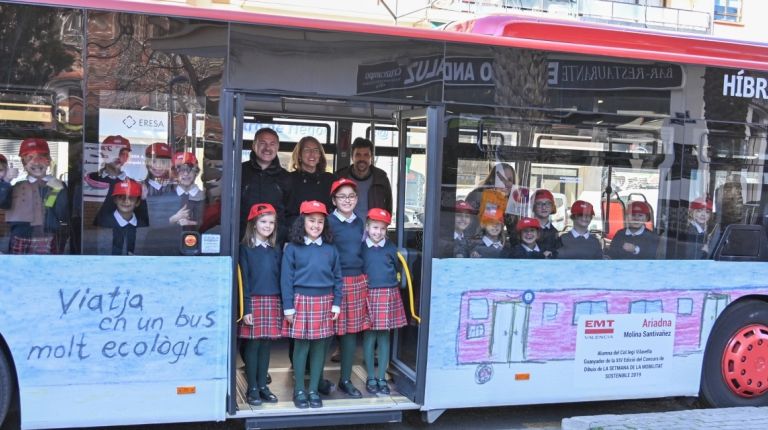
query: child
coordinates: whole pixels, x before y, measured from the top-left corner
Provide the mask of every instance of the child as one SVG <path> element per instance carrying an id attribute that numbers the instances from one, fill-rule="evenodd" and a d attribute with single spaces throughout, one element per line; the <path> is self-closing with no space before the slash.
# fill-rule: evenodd
<path id="1" fill-rule="evenodd" d="M 92 172 L 85 177 L 84 181 L 94 188 L 107 190 L 107 194 L 93 221 L 94 226 L 111 228 L 113 224 L 113 214 L 116 209 L 112 195 L 114 185 L 129 178 L 122 168 L 129 161 L 131 149 L 130 141 L 122 136 L 108 136 L 99 146 L 100 158 L 104 160 L 103 167 L 97 172 Z M 141 205 L 136 212 L 138 226 L 143 227 L 149 224 L 146 205 Z"/>
<path id="2" fill-rule="evenodd" d="M 147 189 L 146 194 L 147 198 L 156 194 L 162 194 L 167 191 L 171 184 L 172 152 L 169 146 L 163 142 L 157 142 L 148 146 L 145 151 L 145 165 L 147 170 L 147 174 L 144 183 Z"/>
<path id="3" fill-rule="evenodd" d="M 293 361 L 295 384 L 293 399 L 294 404 L 297 408 L 322 407 L 322 401 L 317 391 L 324 363 L 327 341 L 333 334 L 333 321 L 339 317 L 343 285 L 341 267 L 338 251 L 330 242 L 331 238 L 330 228 L 326 224 L 327 209 L 323 203 L 316 201 L 305 201 L 300 206 L 300 215 L 295 221 L 289 234 L 289 241 L 284 250 L 281 271 L 281 289 L 285 319 L 283 335 L 294 338 L 295 342 Z M 310 380 L 307 393 L 305 389 L 304 376 L 306 363 L 308 356 L 310 364 Z"/>
<path id="4" fill-rule="evenodd" d="M 270 357 L 271 340 L 281 338 L 282 314 L 280 299 L 280 274 L 281 252 L 276 246 L 276 211 L 272 205 L 265 203 L 259 203 L 252 206 L 249 212 L 246 229 L 239 250 L 239 262 L 244 282 L 245 306 L 243 318 L 238 328 L 238 337 L 245 339 L 243 351 L 246 375 L 248 383 L 247 402 L 258 407 L 262 402 L 275 403 L 279 400 L 268 388 L 267 379 Z"/>
<path id="5" fill-rule="evenodd" d="M 197 158 L 192 152 L 177 152 L 172 158 L 173 171 L 177 179 L 177 183 L 173 192 L 178 198 L 177 212 L 170 216 L 168 220 L 171 224 L 178 224 L 183 231 L 196 230 L 202 219 L 205 201 L 205 197 L 204 193 L 195 182 L 196 178 L 200 171 Z"/>
<path id="6" fill-rule="evenodd" d="M 134 213 L 135 209 L 141 204 L 142 186 L 137 182 L 130 179 L 127 179 L 114 185 L 112 195 L 116 209 L 113 213 L 112 228 L 113 233 L 112 246 L 112 255 L 134 255 L 136 242 L 136 231 L 138 224 L 137 218 Z M 125 247 L 125 254 L 122 252 Z"/>
<path id="7" fill-rule="evenodd" d="M 143 183 L 144 189 L 145 206 L 147 207 L 149 228 L 143 229 L 138 232 L 138 252 L 143 255 L 178 255 L 178 229 L 169 223 L 169 219 L 178 209 L 178 197 L 175 191 L 172 175 L 172 151 L 166 143 L 156 142 L 146 148 L 145 153 L 145 163 L 147 170 L 147 174 Z"/>
<path id="8" fill-rule="evenodd" d="M 474 209 L 470 204 L 463 200 L 457 200 L 454 209 L 454 230 L 452 239 L 445 237 L 440 240 L 440 257 L 447 257 L 464 258 L 469 257 L 469 246 L 467 230 L 472 223 L 473 219 Z"/>
<path id="9" fill-rule="evenodd" d="M 480 241 L 478 241 L 472 249 L 470 256 L 474 258 L 500 258 L 508 253 L 508 247 L 506 243 L 506 236 L 504 233 L 504 224 L 500 221 L 493 219 L 487 219 L 481 222 L 481 231 L 483 235 Z"/>
<path id="10" fill-rule="evenodd" d="M 371 328 L 363 334 L 363 348 L 367 374 L 366 389 L 371 394 L 381 393 L 387 395 L 391 393 L 384 375 L 389 365 L 390 350 L 390 330 L 407 325 L 402 301 L 397 287 L 399 283 L 397 277 L 400 266 L 395 245 L 386 240 L 387 228 L 391 221 L 391 214 L 384 209 L 374 208 L 369 210 L 366 225 L 367 238 L 362 246 L 364 270 L 368 277 L 369 287 L 368 300 L 368 312 L 371 317 Z M 374 373 L 374 350 L 377 345 L 379 352 L 378 373 Z"/>
<path id="11" fill-rule="evenodd" d="M 548 250 L 543 251 L 537 243 L 542 228 L 538 220 L 534 218 L 521 218 L 516 225 L 516 230 L 519 235 L 519 243 L 512 248 L 510 254 L 510 258 L 536 259 L 553 258 L 554 256 L 552 252 Z"/>
<path id="12" fill-rule="evenodd" d="M 58 254 L 63 251 L 64 243 L 59 243 L 60 238 L 69 226 L 69 210 L 66 187 L 63 182 L 47 174 L 51 161 L 50 152 L 47 141 L 37 138 L 28 138 L 21 142 L 19 153 L 23 167 L 27 174 L 27 179 L 14 184 L 12 192 L 11 207 L 6 213 L 6 221 L 10 226 L 9 253 L 14 254 Z"/>
<path id="13" fill-rule="evenodd" d="M 659 237 L 645 228 L 645 223 L 651 219 L 651 208 L 646 202 L 638 201 L 633 201 L 628 204 L 626 228 L 618 231 L 614 236 L 607 253 L 610 258 L 615 259 L 655 259 L 659 243 Z"/>
<path id="14" fill-rule="evenodd" d="M 341 313 L 335 323 L 335 330 L 339 338 L 341 359 L 339 389 L 352 398 L 359 398 L 363 395 L 351 382 L 352 365 L 357 344 L 357 333 L 367 330 L 371 324 L 366 305 L 368 293 L 366 278 L 363 272 L 363 261 L 361 251 L 364 229 L 364 222 L 353 213 L 357 203 L 357 183 L 350 179 L 342 178 L 332 183 L 330 196 L 336 208 L 327 221 L 334 235 L 334 244 L 339 254 L 343 281 L 343 292 L 341 304 Z"/>
<path id="15" fill-rule="evenodd" d="M 0 208 L 7 209 L 11 207 L 12 186 L 10 182 L 18 176 L 18 169 L 9 166 L 8 159 L 2 154 L 0 154 Z"/>
<path id="16" fill-rule="evenodd" d="M 558 259 L 603 259 L 602 246 L 599 239 L 589 232 L 589 226 L 595 214 L 592 205 L 586 201 L 578 200 L 571 205 L 570 216 L 573 222 L 573 226 L 571 230 L 560 237 L 561 242 L 561 246 L 558 251 Z"/>
<path id="17" fill-rule="evenodd" d="M 551 214 L 556 210 L 556 203 L 554 197 L 550 191 L 545 189 L 538 189 L 533 196 L 533 212 L 534 216 L 538 221 L 541 227 L 539 234 L 538 244 L 544 252 L 548 252 L 551 254 L 556 254 L 557 250 L 561 245 L 559 238 L 559 232 L 552 224 L 550 218 Z"/>
<path id="18" fill-rule="evenodd" d="M 689 210 L 689 223 L 687 229 L 682 238 L 683 242 L 682 257 L 688 259 L 706 259 L 711 251 L 709 244 L 711 240 L 710 236 L 713 235 L 714 231 L 708 234 L 709 226 L 709 222 L 712 214 L 713 204 L 711 200 L 703 198 L 697 198 L 690 203 Z"/>

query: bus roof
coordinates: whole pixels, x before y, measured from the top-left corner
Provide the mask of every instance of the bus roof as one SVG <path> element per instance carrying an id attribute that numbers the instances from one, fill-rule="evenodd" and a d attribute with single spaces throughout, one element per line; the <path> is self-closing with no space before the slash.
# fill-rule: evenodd
<path id="1" fill-rule="evenodd" d="M 752 42 L 734 41 L 701 36 L 642 31 L 621 27 L 570 21 L 507 15 L 494 15 L 448 25 L 442 30 L 412 28 L 270 15 L 232 9 L 197 7 L 181 4 L 140 2 L 127 0 L 101 0 L 96 7 L 92 0 L 22 0 L 15 3 L 34 4 L 193 18 L 206 20 L 333 31 L 339 31 L 414 38 L 450 42 L 525 48 L 593 55 L 738 68 L 768 71 L 768 45 Z"/>

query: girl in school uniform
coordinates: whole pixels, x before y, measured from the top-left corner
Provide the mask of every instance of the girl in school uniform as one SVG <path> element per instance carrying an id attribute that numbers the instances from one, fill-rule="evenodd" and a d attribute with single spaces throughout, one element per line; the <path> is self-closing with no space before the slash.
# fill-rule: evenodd
<path id="1" fill-rule="evenodd" d="M 364 221 L 355 215 L 354 210 L 357 203 L 357 183 L 349 178 L 342 178 L 333 182 L 331 189 L 331 197 L 336 208 L 327 219 L 334 236 L 334 244 L 339 253 L 343 282 L 343 292 L 339 317 L 335 322 L 335 330 L 339 338 L 341 356 L 339 389 L 347 395 L 356 399 L 363 396 L 350 380 L 354 355 L 357 345 L 357 333 L 367 330 L 371 326 L 366 304 L 368 293 L 367 280 L 363 272 L 363 263 L 361 248 L 364 232 Z"/>
<path id="2" fill-rule="evenodd" d="M 267 388 L 267 377 L 270 358 L 271 340 L 281 338 L 282 324 L 282 309 L 280 297 L 280 274 L 281 252 L 275 245 L 276 239 L 276 211 L 273 206 L 267 203 L 257 203 L 252 206 L 249 212 L 247 226 L 239 251 L 239 262 L 244 282 L 245 306 L 243 318 L 238 327 L 238 337 L 245 339 L 243 351 L 246 375 L 248 383 L 247 402 L 255 406 L 261 405 L 262 401 L 275 404 L 279 399 Z"/>
<path id="3" fill-rule="evenodd" d="M 322 401 L 318 392 L 318 387 L 324 363 L 328 339 L 333 335 L 333 321 L 339 317 L 342 294 L 342 275 L 339 253 L 331 243 L 330 229 L 326 222 L 327 210 L 323 203 L 314 200 L 303 202 L 300 207 L 300 215 L 294 222 L 289 233 L 289 241 L 284 250 L 281 271 L 281 289 L 285 320 L 282 335 L 295 338 L 293 361 L 295 384 L 293 402 L 297 408 L 322 407 Z M 305 385 L 304 378 L 306 362 L 309 357 L 310 378 L 309 387 Z"/>
<path id="4" fill-rule="evenodd" d="M 510 258 L 533 259 L 553 258 L 553 253 L 548 250 L 543 250 L 537 243 L 540 237 L 542 229 L 539 220 L 535 218 L 521 218 L 516 225 L 516 230 L 519 236 L 519 243 L 512 248 L 510 254 Z"/>
<path id="5" fill-rule="evenodd" d="M 500 220 L 492 219 L 481 220 L 482 231 L 482 236 L 480 240 L 476 242 L 469 255 L 474 258 L 502 258 L 509 252 L 509 248 L 506 242 L 506 236 L 504 233 L 504 225 Z"/>
<path id="6" fill-rule="evenodd" d="M 398 259 L 396 246 L 386 239 L 387 227 L 391 221 L 391 214 L 384 209 L 374 208 L 369 210 L 366 225 L 367 238 L 362 246 L 364 270 L 368 277 L 369 286 L 368 301 L 368 312 L 371 318 L 371 327 L 363 335 L 363 348 L 367 374 L 366 389 L 371 394 L 391 394 L 385 376 L 389 364 L 390 350 L 390 330 L 407 325 L 402 301 L 398 288 L 397 274 L 401 266 Z M 379 366 L 375 374 L 374 350 L 377 345 L 379 350 Z"/>

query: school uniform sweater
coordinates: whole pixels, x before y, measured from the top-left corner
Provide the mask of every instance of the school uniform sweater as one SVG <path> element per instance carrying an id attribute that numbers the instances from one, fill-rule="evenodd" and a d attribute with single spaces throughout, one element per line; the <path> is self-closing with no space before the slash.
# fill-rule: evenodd
<path id="1" fill-rule="evenodd" d="M 341 221 L 338 217 L 336 211 L 327 217 L 327 221 L 330 226 L 334 241 L 333 244 L 336 248 L 339 254 L 342 273 L 343 276 L 357 276 L 363 273 L 363 261 L 361 253 L 361 244 L 363 240 L 364 230 L 364 221 L 359 217 L 355 216 L 351 222 Z"/>
<path id="2" fill-rule="evenodd" d="M 248 297 L 259 295 L 266 296 L 275 296 L 280 295 L 281 291 L 280 286 L 280 275 L 281 253 L 279 249 L 271 246 L 263 246 L 259 245 L 252 247 L 242 244 L 239 246 L 239 262 L 242 274 L 244 295 Z M 245 300 L 245 313 L 252 313 L 250 300 Z"/>
<path id="3" fill-rule="evenodd" d="M 620 229 L 614 236 L 607 254 L 613 259 L 655 259 L 659 244 L 659 238 L 656 234 L 645 229 L 639 235 L 627 234 L 628 229 Z M 628 252 L 623 249 L 623 244 L 630 243 L 634 245 L 637 252 Z"/>
<path id="4" fill-rule="evenodd" d="M 470 255 L 475 252 L 479 254 L 481 258 L 505 258 L 509 253 L 509 245 L 507 244 L 499 246 L 498 245 L 494 246 L 492 241 L 488 237 L 484 236 L 481 240 L 477 241 L 471 249 Z"/>
<path id="5" fill-rule="evenodd" d="M 364 271 L 368 277 L 369 288 L 384 288 L 397 286 L 399 283 L 397 276 L 400 266 L 399 260 L 397 256 L 397 250 L 394 244 L 384 238 L 383 246 L 368 246 L 373 243 L 368 240 L 362 244 L 362 255 L 364 263 Z"/>
<path id="6" fill-rule="evenodd" d="M 542 251 L 550 251 L 555 253 L 558 248 L 562 245 L 559 238 L 560 235 L 559 232 L 550 222 L 546 225 L 542 226 L 539 238 L 537 242 Z"/>
<path id="7" fill-rule="evenodd" d="M 709 241 L 708 235 L 706 231 L 700 231 L 693 223 L 689 223 L 686 231 L 681 235 L 678 250 L 678 257 L 686 259 L 705 259 L 708 257 L 708 253 L 703 251 L 702 249 Z M 711 248 L 709 251 L 713 251 Z"/>
<path id="8" fill-rule="evenodd" d="M 99 172 L 91 172 L 87 177 L 89 182 L 99 182 L 108 185 L 106 196 L 93 221 L 94 226 L 110 228 L 112 224 L 112 215 L 117 207 L 112 197 L 112 193 L 116 184 L 130 178 L 125 173 L 115 176 L 111 176 L 103 171 Z M 149 215 L 147 206 L 143 203 L 136 208 L 135 213 L 139 227 L 145 227 L 149 225 Z"/>
<path id="9" fill-rule="evenodd" d="M 538 246 L 532 249 L 528 248 L 521 243 L 512 247 L 509 253 L 509 258 L 524 259 L 542 259 L 546 258 L 543 253 L 542 249 Z"/>
<path id="10" fill-rule="evenodd" d="M 284 310 L 293 310 L 295 293 L 312 296 L 318 296 L 333 293 L 333 306 L 340 306 L 341 302 L 343 284 L 339 254 L 333 245 L 326 243 L 319 245 L 313 243 L 308 245 L 292 243 L 288 243 L 284 250 L 281 266 L 281 291 Z"/>
<path id="11" fill-rule="evenodd" d="M 560 236 L 561 246 L 558 250 L 558 259 L 602 259 L 603 255 L 602 246 L 600 242 L 594 235 L 587 233 L 585 238 L 582 234 L 578 237 L 573 235 L 572 230 Z"/>
<path id="12" fill-rule="evenodd" d="M 10 183 L 0 179 L 0 209 L 9 209 L 11 206 L 12 186 Z"/>

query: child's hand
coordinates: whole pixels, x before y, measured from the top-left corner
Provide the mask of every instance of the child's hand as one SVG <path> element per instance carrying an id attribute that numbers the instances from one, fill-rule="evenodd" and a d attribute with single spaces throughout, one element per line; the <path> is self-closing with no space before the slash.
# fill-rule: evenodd
<path id="1" fill-rule="evenodd" d="M 57 191 L 62 189 L 64 185 L 63 182 L 55 178 L 51 178 L 51 179 L 47 181 L 47 186 Z"/>
<path id="2" fill-rule="evenodd" d="M 253 325 L 253 314 L 251 313 L 247 314 L 246 314 L 243 316 L 243 320 L 244 324 L 249 325 Z"/>
<path id="3" fill-rule="evenodd" d="M 625 243 L 622 248 L 623 248 L 623 250 L 630 253 L 634 253 L 635 251 L 635 245 L 631 243 Z"/>
<path id="4" fill-rule="evenodd" d="M 284 318 L 288 323 L 288 324 L 292 325 L 294 321 L 295 315 L 293 314 L 289 315 L 285 315 Z"/>
<path id="5" fill-rule="evenodd" d="M 11 182 L 14 179 L 18 177 L 19 171 L 17 168 L 13 167 L 13 166 L 12 162 L 7 169 L 6 172 L 5 177 L 0 177 L 0 180 L 3 180 L 7 182 Z"/>
<path id="6" fill-rule="evenodd" d="M 552 256 L 552 252 L 550 251 L 544 251 L 543 254 L 545 258 L 550 258 Z"/>
<path id="7" fill-rule="evenodd" d="M 475 258 L 481 258 L 481 255 L 476 251 L 472 251 L 470 255 L 470 257 Z"/>
<path id="8" fill-rule="evenodd" d="M 333 312 L 332 310 L 332 320 L 337 320 L 337 317 L 338 319 L 340 313 L 338 312 Z"/>
<path id="9" fill-rule="evenodd" d="M 169 218 L 169 222 L 172 224 L 189 225 L 182 223 L 190 217 L 190 211 L 186 205 L 185 205 L 180 209 L 173 215 Z"/>

